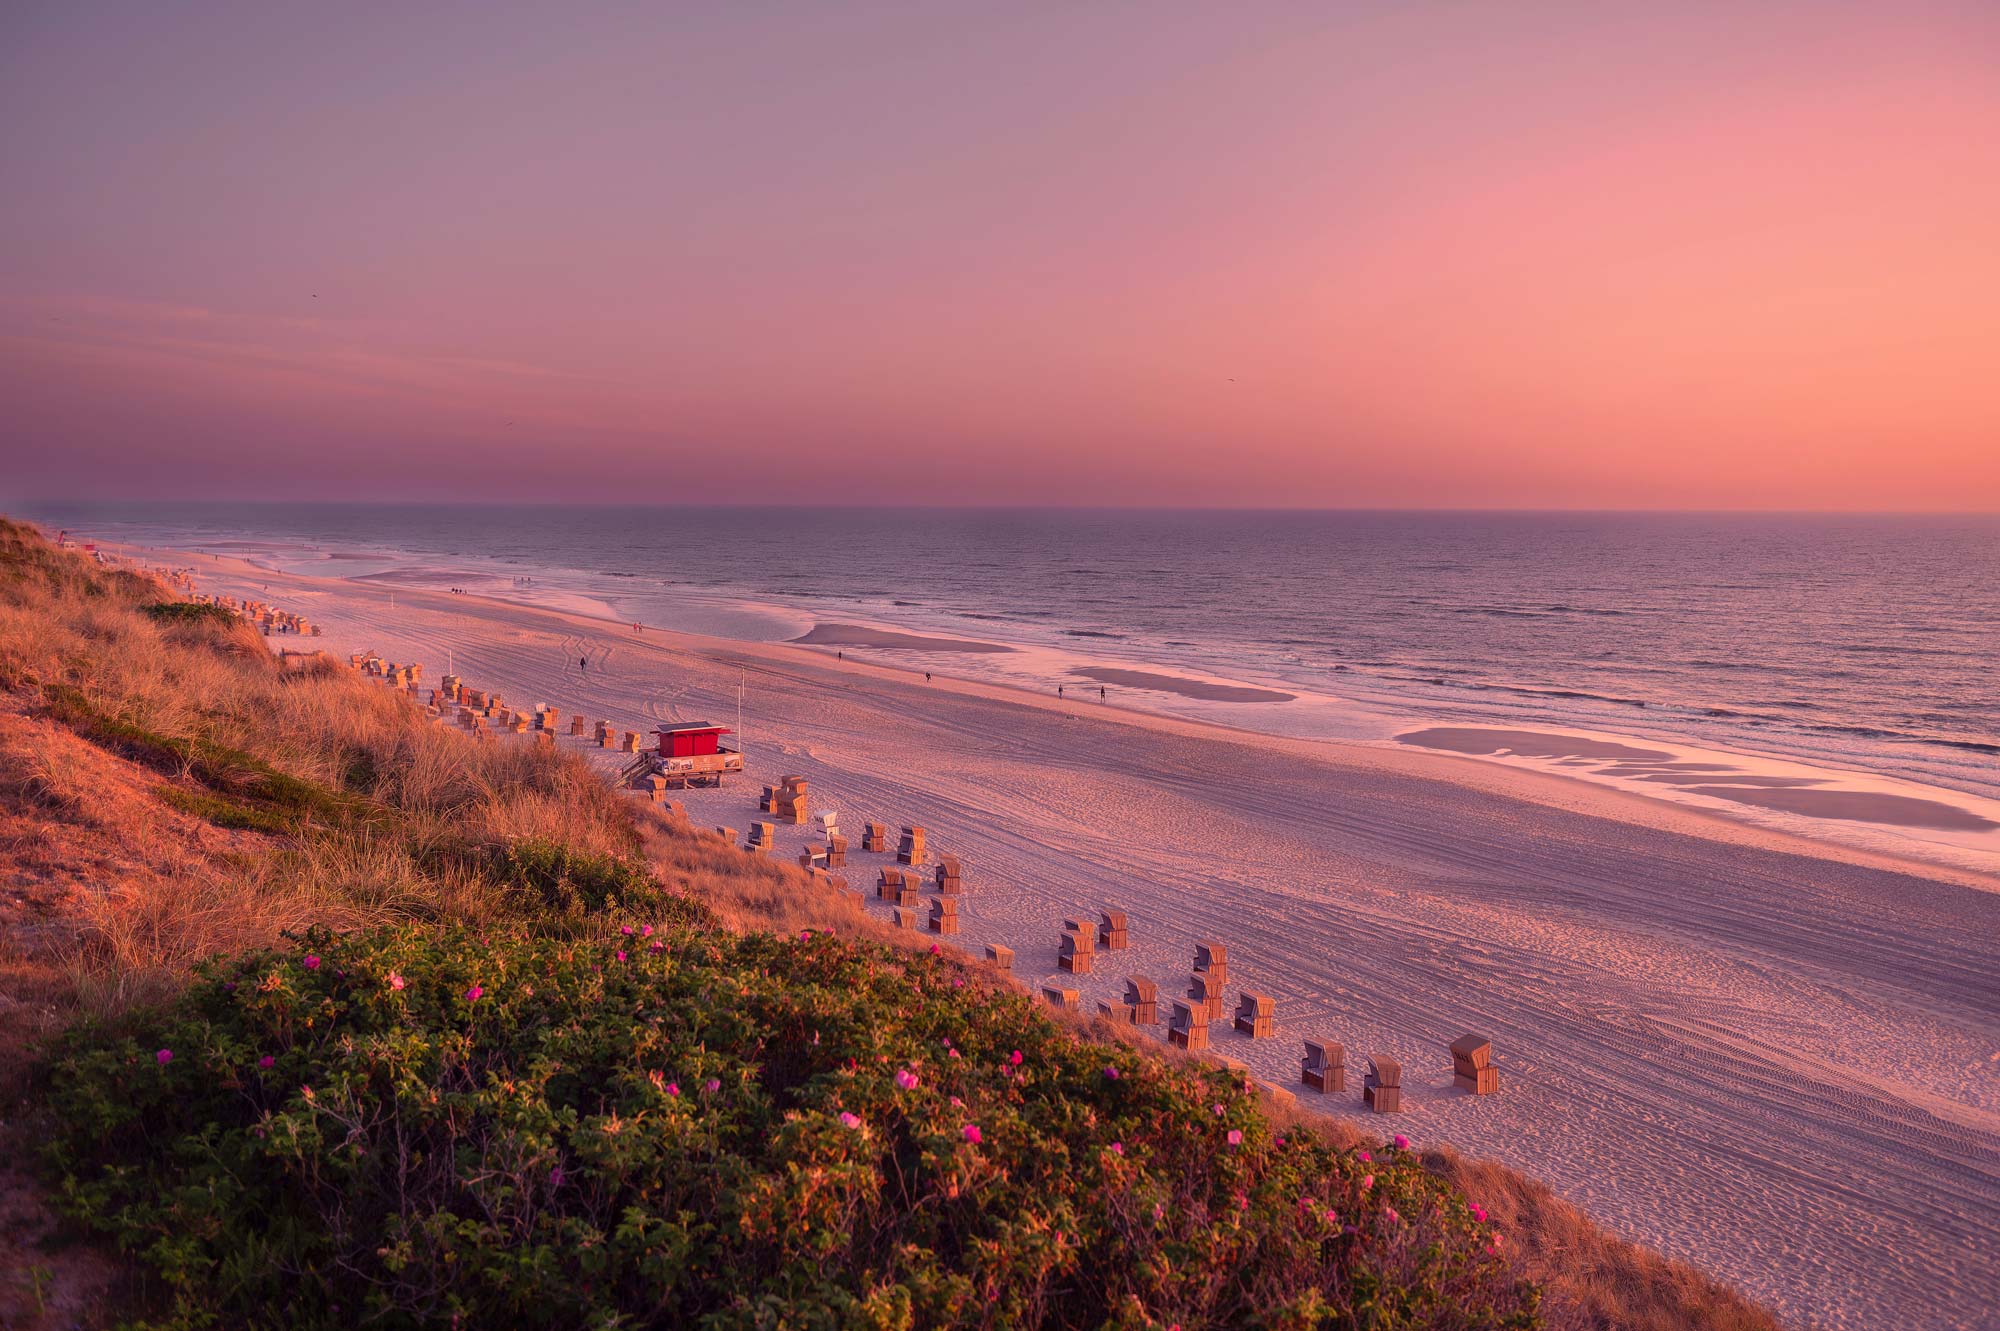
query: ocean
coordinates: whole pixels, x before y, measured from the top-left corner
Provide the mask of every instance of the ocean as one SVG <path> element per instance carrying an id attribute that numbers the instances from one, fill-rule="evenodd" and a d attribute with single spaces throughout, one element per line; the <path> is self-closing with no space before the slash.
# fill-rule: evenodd
<path id="1" fill-rule="evenodd" d="M 831 623 L 1012 647 L 1007 653 L 829 645 L 948 673 L 1049 690 L 1089 690 L 1110 700 L 1287 735 L 1381 741 L 1420 724 L 1559 727 L 1769 755 L 2000 798 L 2000 516 L 721 508 L 175 503 L 154 505 L 42 504 L 25 515 L 87 536 L 240 555 L 276 569 L 475 592 L 592 610 L 612 618 L 752 640 L 792 640 Z"/>

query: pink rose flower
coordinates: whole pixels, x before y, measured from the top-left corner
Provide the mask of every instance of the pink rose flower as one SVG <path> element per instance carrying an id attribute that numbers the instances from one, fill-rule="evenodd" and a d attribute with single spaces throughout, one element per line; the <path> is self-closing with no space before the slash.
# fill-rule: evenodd
<path id="1" fill-rule="evenodd" d="M 1240 1145 L 1242 1140 L 1242 1134 L 1240 1130 L 1232 1129 L 1227 1134 L 1227 1142 L 1232 1146 Z"/>
<path id="2" fill-rule="evenodd" d="M 719 1079 L 711 1078 L 705 1084 L 706 1091 L 712 1094 L 720 1090 L 721 1084 Z"/>
<path id="3" fill-rule="evenodd" d="M 468 1001 L 475 1002 L 479 1000 L 483 995 L 484 991 L 480 985 L 474 984 L 465 992 L 465 997 Z"/>
<path id="4" fill-rule="evenodd" d="M 666 1092 L 669 1096 L 678 1097 L 680 1092 L 677 1082 L 668 1082 L 665 1088 Z"/>
<path id="5" fill-rule="evenodd" d="M 1410 1145 L 1409 1139 L 1401 1134 L 1397 1134 L 1393 1139 L 1395 1147 L 1399 1150 L 1407 1150 Z"/>
<path id="6" fill-rule="evenodd" d="M 174 1057 L 172 1050 L 168 1048 L 160 1048 L 156 1054 L 156 1061 L 159 1065 L 164 1066 L 170 1063 Z"/>
<path id="7" fill-rule="evenodd" d="M 856 1115 L 851 1112 L 842 1111 L 838 1120 L 846 1127 L 850 1129 L 858 1129 L 863 1121 Z"/>
<path id="8" fill-rule="evenodd" d="M 967 1142 L 974 1144 L 980 1144 L 984 1138 L 978 1125 L 966 1124 L 962 1130 L 962 1135 Z"/>
<path id="9" fill-rule="evenodd" d="M 902 1088 L 906 1090 L 913 1090 L 919 1085 L 919 1077 L 912 1071 L 906 1068 L 895 1073 L 895 1081 Z"/>
<path id="10" fill-rule="evenodd" d="M 389 987 L 393 990 L 400 991 L 405 988 L 405 980 L 398 972 L 391 972 L 388 978 Z"/>
<path id="11" fill-rule="evenodd" d="M 1374 1176 L 1370 1174 L 1363 1177 L 1360 1184 L 1360 1188 L 1364 1191 L 1371 1189 L 1374 1181 Z"/>
<path id="12" fill-rule="evenodd" d="M 267 1070 L 273 1068 L 275 1064 L 274 1056 L 266 1055 L 259 1059 L 258 1068 Z"/>
<path id="13" fill-rule="evenodd" d="M 317 954 L 305 956 L 303 963 L 304 967 L 309 970 L 314 970 L 318 969 L 321 963 L 321 959 Z"/>

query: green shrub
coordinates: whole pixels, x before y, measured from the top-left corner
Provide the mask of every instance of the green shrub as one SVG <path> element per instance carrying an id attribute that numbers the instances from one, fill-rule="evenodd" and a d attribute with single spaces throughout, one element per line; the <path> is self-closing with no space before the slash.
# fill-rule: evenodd
<path id="1" fill-rule="evenodd" d="M 86 739 L 164 773 L 182 772 L 223 795 L 263 806 L 276 817 L 292 823 L 308 817 L 335 824 L 381 815 L 381 810 L 370 802 L 292 775 L 249 753 L 204 739 L 161 734 L 103 711 L 79 690 L 69 685 L 49 685 L 43 689 L 44 712 Z"/>
<path id="2" fill-rule="evenodd" d="M 407 927 L 338 939 L 324 933 L 213 966 L 138 1040 L 77 1032 L 52 1072 L 53 1157 L 70 1214 L 114 1237 L 155 1272 L 160 1327 L 1008 1327 L 1535 1328 L 1537 1292 L 1509 1277 L 1490 1226 L 1406 1151 L 1338 1152 L 1310 1133 L 1277 1130 L 1224 1075 L 1078 1039 L 1017 996 L 977 995 L 954 964 L 859 943 L 642 929 L 590 942 Z"/>
<path id="3" fill-rule="evenodd" d="M 296 831 L 296 822 L 286 816 L 219 796 L 165 784 L 155 787 L 155 793 L 165 802 L 183 812 L 219 827 L 281 835 Z"/>
<path id="4" fill-rule="evenodd" d="M 495 876 L 526 894 L 530 908 L 553 909 L 567 914 L 651 910 L 659 904 L 663 890 L 643 865 L 604 855 L 581 852 L 562 842 L 524 837 L 509 843 L 500 851 Z"/>
<path id="5" fill-rule="evenodd" d="M 176 601 L 151 604 L 140 607 L 141 611 L 157 623 L 164 625 L 212 625 L 226 627 L 232 626 L 238 619 L 231 611 L 220 605 Z"/>

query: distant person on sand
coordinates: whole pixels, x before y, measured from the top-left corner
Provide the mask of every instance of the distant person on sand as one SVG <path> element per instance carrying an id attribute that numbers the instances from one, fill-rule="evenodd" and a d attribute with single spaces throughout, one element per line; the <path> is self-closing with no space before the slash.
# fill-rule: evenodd
<path id="1" fill-rule="evenodd" d="M 1107 696 L 1105 687 L 1100 685 L 1100 696 L 1101 700 Z"/>
<path id="2" fill-rule="evenodd" d="M 587 671 L 587 657 L 579 657 L 579 667 L 580 671 Z"/>
<path id="3" fill-rule="evenodd" d="M 1058 692 L 1059 698 L 1064 696 L 1064 686 L 1060 683 L 1058 686 Z"/>
<path id="4" fill-rule="evenodd" d="M 925 673 L 925 678 L 927 683 L 930 682 L 932 677 L 931 672 L 927 671 Z"/>

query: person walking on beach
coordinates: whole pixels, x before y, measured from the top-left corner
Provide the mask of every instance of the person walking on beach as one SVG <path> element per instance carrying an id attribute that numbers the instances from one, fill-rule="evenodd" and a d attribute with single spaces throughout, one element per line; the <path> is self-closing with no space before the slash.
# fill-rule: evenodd
<path id="1" fill-rule="evenodd" d="M 1107 697 L 1105 686 L 1100 686 L 1100 699 L 1102 700 Z"/>
<path id="2" fill-rule="evenodd" d="M 931 672 L 927 671 L 925 673 L 925 678 L 927 683 L 931 682 L 932 677 Z"/>
<path id="3" fill-rule="evenodd" d="M 1060 683 L 1058 686 L 1058 692 L 1059 698 L 1064 697 L 1064 686 Z"/>
<path id="4" fill-rule="evenodd" d="M 580 672 L 587 672 L 587 657 L 579 657 L 579 668 Z"/>

